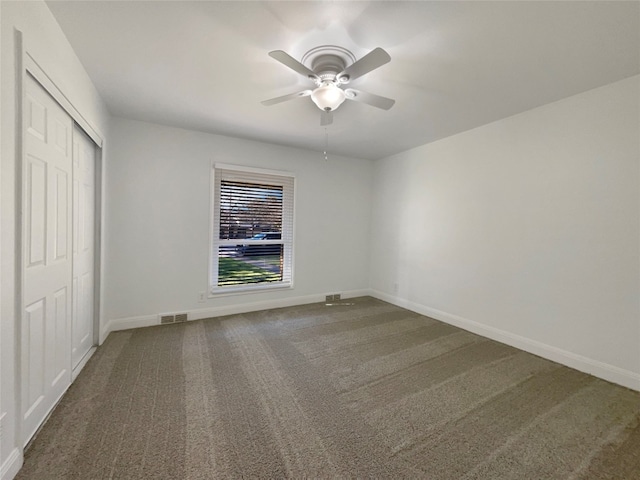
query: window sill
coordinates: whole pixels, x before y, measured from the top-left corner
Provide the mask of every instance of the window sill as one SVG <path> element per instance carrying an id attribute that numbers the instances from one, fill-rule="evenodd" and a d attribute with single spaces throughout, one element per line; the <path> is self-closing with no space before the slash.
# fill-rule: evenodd
<path id="1" fill-rule="evenodd" d="M 244 294 L 259 293 L 264 291 L 280 289 L 281 290 L 294 288 L 292 283 L 271 283 L 269 284 L 246 285 L 223 287 L 210 287 L 210 290 L 208 298 L 215 298 L 223 296 L 242 295 Z"/>

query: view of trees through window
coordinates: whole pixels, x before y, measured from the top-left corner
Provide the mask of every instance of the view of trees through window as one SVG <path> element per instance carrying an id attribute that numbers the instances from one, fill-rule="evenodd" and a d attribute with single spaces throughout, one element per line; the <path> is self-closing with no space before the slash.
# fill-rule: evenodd
<path id="1" fill-rule="evenodd" d="M 260 233 L 282 231 L 282 220 L 283 190 L 282 186 L 252 184 L 243 182 L 222 180 L 220 198 L 220 239 L 246 239 Z"/>
<path id="2" fill-rule="evenodd" d="M 218 286 L 224 286 L 282 281 L 283 262 L 282 223 L 283 201 L 283 186 L 268 185 L 221 179 L 219 205 L 220 211 L 219 240 L 242 240 L 235 245 L 219 245 L 218 250 Z"/>

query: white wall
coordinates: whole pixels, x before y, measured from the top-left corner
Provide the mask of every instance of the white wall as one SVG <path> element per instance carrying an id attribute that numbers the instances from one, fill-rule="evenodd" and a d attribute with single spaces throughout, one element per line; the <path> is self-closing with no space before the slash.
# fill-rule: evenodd
<path id="1" fill-rule="evenodd" d="M 322 300 L 326 293 L 362 291 L 368 289 L 368 270 L 372 163 L 366 160 L 331 156 L 326 162 L 320 153 L 122 119 L 114 117 L 110 130 L 111 137 L 110 160 L 106 174 L 106 195 L 108 199 L 105 302 L 106 315 L 114 328 L 157 323 L 157 314 L 164 312 L 190 312 L 190 318 L 201 318 L 218 313 L 244 309 Z M 294 288 L 231 296 L 218 296 L 203 303 L 199 303 L 199 293 L 208 290 L 210 219 L 210 171 L 212 162 L 241 165 L 292 172 L 296 174 Z M 318 129 L 319 141 L 324 133 Z"/>
<path id="2" fill-rule="evenodd" d="M 639 131 L 640 77 L 636 76 L 378 161 L 375 165 L 371 259 L 371 286 L 380 297 L 640 390 L 640 262 Z"/>
<path id="3" fill-rule="evenodd" d="M 22 31 L 24 46 L 76 108 L 104 138 L 108 127 L 108 112 L 84 69 L 46 5 L 42 2 L 14 2 L 2 0 L 0 4 L 1 30 L 1 102 L 2 106 L 0 124 L 2 138 L 1 149 L 1 237 L 2 251 L 0 260 L 2 268 L 0 277 L 1 289 L 1 307 L 0 328 L 2 332 L 0 382 L 2 386 L 0 394 L 0 415 L 2 419 L 2 437 L 0 441 L 0 473 L 3 479 L 12 477 L 22 460 L 22 451 L 18 440 L 17 423 L 19 413 L 16 401 L 15 381 L 16 377 L 16 331 L 18 314 L 15 310 L 17 261 L 16 254 L 16 171 L 18 167 L 16 145 L 16 109 L 18 105 L 16 86 L 16 53 L 15 30 Z"/>

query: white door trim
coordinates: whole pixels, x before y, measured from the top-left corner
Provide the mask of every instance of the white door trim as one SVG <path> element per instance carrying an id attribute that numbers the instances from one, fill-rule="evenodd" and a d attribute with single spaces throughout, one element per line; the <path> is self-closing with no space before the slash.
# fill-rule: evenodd
<path id="1" fill-rule="evenodd" d="M 76 108 L 64 93 L 59 89 L 55 83 L 42 68 L 34 58 L 30 52 L 23 50 L 24 59 L 23 63 L 25 70 L 31 74 L 63 108 L 80 127 L 93 141 L 100 149 L 104 143 L 102 137 Z"/>
<path id="2" fill-rule="evenodd" d="M 72 368 L 75 370 L 85 355 L 95 344 L 95 274 L 95 207 L 96 191 L 95 187 L 96 169 L 96 156 L 97 146 L 78 125 L 74 124 L 72 131 L 73 197 L 73 232 L 72 289 L 73 293 L 71 331 Z"/>

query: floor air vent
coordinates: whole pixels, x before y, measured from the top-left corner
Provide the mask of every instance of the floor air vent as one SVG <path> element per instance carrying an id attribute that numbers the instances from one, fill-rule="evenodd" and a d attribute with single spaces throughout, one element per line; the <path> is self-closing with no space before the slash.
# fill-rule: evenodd
<path id="1" fill-rule="evenodd" d="M 352 302 L 347 302 L 341 301 L 341 294 L 332 294 L 330 295 L 326 295 L 325 307 L 326 306 L 352 306 L 356 304 Z"/>
<path id="2" fill-rule="evenodd" d="M 180 313 L 178 314 L 162 314 L 159 316 L 160 320 L 160 324 L 166 324 L 186 322 L 188 318 L 188 313 Z"/>

